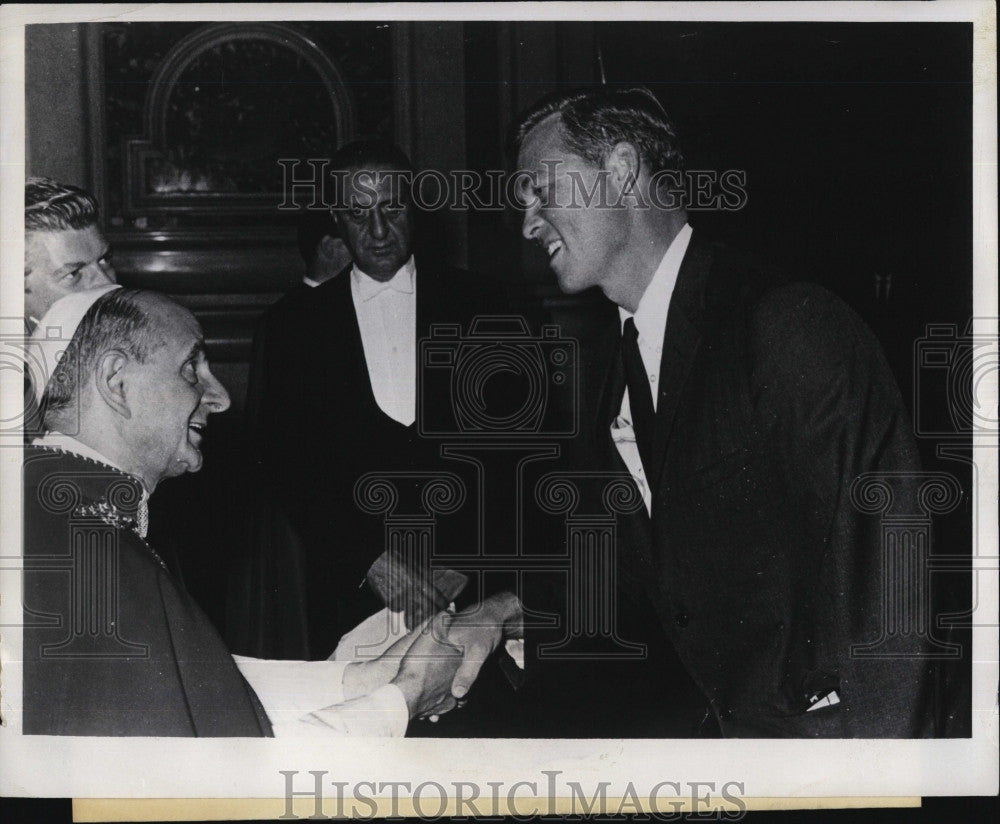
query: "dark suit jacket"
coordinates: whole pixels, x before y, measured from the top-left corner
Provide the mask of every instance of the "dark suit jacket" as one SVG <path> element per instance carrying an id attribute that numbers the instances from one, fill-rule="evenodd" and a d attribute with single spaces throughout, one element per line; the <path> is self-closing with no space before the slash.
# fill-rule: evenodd
<path id="1" fill-rule="evenodd" d="M 405 427 L 381 412 L 371 388 L 347 269 L 317 288 L 297 288 L 268 311 L 256 335 L 248 407 L 259 463 L 283 513 L 302 545 L 299 582 L 287 581 L 276 601 L 305 600 L 309 658 L 326 658 L 343 633 L 383 606 L 364 581 L 366 571 L 386 546 L 383 516 L 365 512 L 355 503 L 354 488 L 359 478 L 372 471 L 411 472 L 456 471 L 456 461 L 442 462 L 438 440 L 421 438 L 416 425 Z M 464 272 L 426 267 L 417 261 L 417 339 L 429 337 L 433 324 L 458 324 L 465 334 L 473 317 L 503 310 L 499 290 Z M 447 419 L 450 400 L 446 393 L 432 393 L 425 404 L 434 420 Z M 449 551 L 447 525 L 438 525 L 436 551 Z M 289 656 L 288 644 L 265 652 L 280 657 Z M 468 547 L 455 545 L 453 551 L 467 551 Z"/>
<path id="2" fill-rule="evenodd" d="M 209 620 L 133 528 L 142 490 L 135 479 L 102 464 L 60 451 L 30 446 L 24 449 L 24 659 L 23 729 L 26 734 L 125 736 L 269 736 L 272 728 L 262 707 Z"/>
<path id="3" fill-rule="evenodd" d="M 913 474 L 920 470 L 909 417 L 875 338 L 848 307 L 816 285 L 782 282 L 695 231 L 680 271 L 667 321 L 659 380 L 654 467 L 646 471 L 655 480 L 651 519 L 644 509 L 621 522 L 619 547 L 624 595 L 647 599 L 658 625 L 646 629 L 646 640 L 667 639 L 687 676 L 695 682 L 725 736 L 911 737 L 928 734 L 928 670 L 919 656 L 927 639 L 902 633 L 887 650 L 899 657 L 862 658 L 852 655 L 851 645 L 878 641 L 882 635 L 884 575 L 879 520 L 852 505 L 850 490 L 853 479 L 866 472 L 902 473 L 889 480 L 900 497 L 912 492 Z M 607 471 L 626 471 L 608 432 L 622 394 L 613 369 L 620 339 L 617 317 L 609 315 L 608 324 L 585 349 L 583 434 L 578 445 L 581 463 Z M 808 712 L 809 698 L 836 689 L 840 704 Z M 910 586 L 901 573 L 894 586 Z M 673 684 L 668 664 L 663 684 Z"/>

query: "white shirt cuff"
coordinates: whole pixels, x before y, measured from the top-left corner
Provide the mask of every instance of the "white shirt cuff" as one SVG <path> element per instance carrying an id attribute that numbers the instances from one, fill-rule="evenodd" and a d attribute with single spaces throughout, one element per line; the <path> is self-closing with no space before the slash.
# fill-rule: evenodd
<path id="1" fill-rule="evenodd" d="M 235 663 L 262 703 L 273 725 L 294 721 L 315 710 L 344 702 L 343 677 L 349 662 L 273 660 L 252 658 L 233 655 Z"/>
<path id="2" fill-rule="evenodd" d="M 505 648 L 507 653 L 513 660 L 517 667 L 524 671 L 525 667 L 525 658 L 524 643 L 523 639 L 510 639 L 505 642 Z"/>
<path id="3" fill-rule="evenodd" d="M 395 684 L 386 684 L 369 695 L 350 700 L 339 705 L 316 711 L 302 721 L 301 727 L 310 727 L 308 731 L 296 731 L 292 734 L 324 734 L 379 737 L 401 737 L 405 735 L 409 719 L 409 712 L 402 692 Z"/>
<path id="4" fill-rule="evenodd" d="M 271 722 L 275 737 L 347 735 L 381 737 L 401 737 L 405 734 L 409 718 L 409 713 L 402 691 L 393 684 L 384 685 L 368 695 L 345 701 L 342 681 L 349 661 L 296 661 L 259 659 L 233 655 L 235 663 L 260 700 Z"/>

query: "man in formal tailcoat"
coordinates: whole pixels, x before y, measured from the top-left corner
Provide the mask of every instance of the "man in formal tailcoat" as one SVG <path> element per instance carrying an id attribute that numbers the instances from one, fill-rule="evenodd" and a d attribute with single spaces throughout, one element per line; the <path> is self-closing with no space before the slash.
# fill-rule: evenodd
<path id="1" fill-rule="evenodd" d="M 884 565 L 878 518 L 861 513 L 851 493 L 865 473 L 877 473 L 891 493 L 903 497 L 920 469 L 909 416 L 874 336 L 847 306 L 819 286 L 780 278 L 691 228 L 684 206 L 682 157 L 674 128 L 661 105 L 647 88 L 603 89 L 549 97 L 523 116 L 513 132 L 523 188 L 523 235 L 543 247 L 562 290 L 572 294 L 596 285 L 618 309 L 584 347 L 582 432 L 577 459 L 584 470 L 628 473 L 644 505 L 620 520 L 617 550 L 621 638 L 646 645 L 646 659 L 629 664 L 553 662 L 539 669 L 559 684 L 573 684 L 549 718 L 598 718 L 598 734 L 699 736 L 910 737 L 928 734 L 927 634 L 896 632 L 874 657 L 862 648 L 886 638 L 886 591 L 900 590 L 916 605 L 916 578 Z"/>
<path id="2" fill-rule="evenodd" d="M 466 272 L 436 264 L 434 250 L 418 249 L 417 215 L 409 185 L 413 170 L 409 158 L 395 145 L 378 141 L 357 141 L 340 148 L 332 159 L 331 197 L 337 229 L 354 261 L 326 283 L 289 294 L 268 312 L 257 332 L 258 357 L 249 392 L 255 403 L 253 442 L 276 498 L 302 547 L 293 562 L 301 569 L 298 585 L 285 586 L 277 599 L 305 604 L 309 657 L 324 658 L 332 653 L 344 631 L 381 609 L 384 603 L 366 582 L 366 571 L 387 547 L 382 516 L 365 511 L 356 500 L 356 484 L 369 472 L 456 472 L 456 462 L 441 459 L 438 441 L 422 437 L 417 412 L 428 413 L 429 406 L 452 403 L 446 392 L 418 399 L 419 340 L 429 338 L 435 325 L 450 324 L 467 333 L 472 318 L 502 310 L 501 293 Z M 474 523 L 460 529 L 461 514 L 437 525 L 437 551 L 469 552 L 476 534 Z M 480 595 L 474 580 L 467 595 Z M 274 547 L 279 555 L 293 544 Z"/>

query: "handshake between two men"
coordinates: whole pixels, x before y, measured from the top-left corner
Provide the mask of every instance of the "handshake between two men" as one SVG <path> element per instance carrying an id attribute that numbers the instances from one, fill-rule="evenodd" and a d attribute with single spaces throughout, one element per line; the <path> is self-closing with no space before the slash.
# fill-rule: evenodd
<path id="1" fill-rule="evenodd" d="M 179 576 L 147 540 L 148 500 L 162 480 L 202 468 L 201 442 L 208 418 L 230 405 L 229 394 L 209 369 L 201 327 L 189 311 L 159 294 L 109 284 L 59 298 L 44 315 L 36 342 L 47 368 L 31 385 L 37 407 L 43 411 L 45 434 L 24 449 L 24 604 L 26 615 L 61 614 L 77 602 L 68 576 L 52 573 L 38 561 L 64 550 L 73 523 L 82 517 L 101 539 L 90 544 L 116 547 L 114 611 L 107 636 L 83 639 L 85 655 L 45 655 L 43 651 L 65 645 L 65 625 L 26 622 L 24 633 L 24 734 L 180 736 L 404 735 L 409 719 L 447 713 L 462 701 L 488 657 L 504 639 L 522 636 L 522 609 L 514 594 L 498 594 L 454 615 L 433 608 L 409 617 L 410 631 L 378 657 L 365 662 L 350 654 L 335 661 L 268 660 L 231 654 L 213 625 L 184 588 Z M 72 482 L 73 507 L 52 507 L 50 489 Z M 51 328 L 62 330 L 58 341 L 45 336 Z"/>
<path id="2" fill-rule="evenodd" d="M 382 685 L 393 684 L 402 692 L 411 718 L 435 718 L 465 704 L 465 697 L 475 682 L 484 663 L 503 641 L 522 638 L 523 632 L 523 615 L 520 601 L 514 594 L 505 592 L 493 595 L 457 613 L 442 612 L 423 621 L 393 643 L 381 655 L 368 661 L 355 661 L 348 665 L 343 677 L 344 697 L 348 700 L 373 693 Z M 325 710 L 313 714 L 322 722 Z"/>

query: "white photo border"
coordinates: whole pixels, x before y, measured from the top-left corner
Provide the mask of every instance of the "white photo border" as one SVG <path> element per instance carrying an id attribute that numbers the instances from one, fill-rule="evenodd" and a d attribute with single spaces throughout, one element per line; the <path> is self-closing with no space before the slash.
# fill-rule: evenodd
<path id="1" fill-rule="evenodd" d="M 242 798 L 281 797 L 286 783 L 280 771 L 327 771 L 330 780 L 352 783 L 368 781 L 454 781 L 544 782 L 546 769 L 590 788 L 608 780 L 608 796 L 622 795 L 629 783 L 640 791 L 664 781 L 739 781 L 746 797 L 975 795 L 997 793 L 997 588 L 996 551 L 997 454 L 995 444 L 978 449 L 974 544 L 981 566 L 978 609 L 993 625 L 975 627 L 972 708 L 973 738 L 946 740 L 701 741 L 611 740 L 485 740 L 473 739 L 337 740 L 334 746 L 276 740 L 73 738 L 20 735 L 20 577 L 10 556 L 21 544 L 20 450 L 0 449 L 2 503 L 0 619 L 2 679 L 0 745 L 0 794 L 84 798 Z M 28 23 L 243 19 L 444 20 L 564 19 L 585 12 L 587 19 L 874 21 L 969 21 L 974 23 L 973 128 L 974 311 L 977 318 L 997 315 L 996 31 L 992 2 L 896 3 L 793 3 L 639 3 L 571 4 L 309 4 L 5 6 L 0 12 L 0 111 L 3 116 L 0 137 L 0 301 L 6 307 L 19 306 L 22 299 L 24 140 L 24 26 Z M 17 380 L 4 380 L 0 404 L 9 411 L 22 403 Z M 996 406 L 996 372 L 986 390 Z"/>

